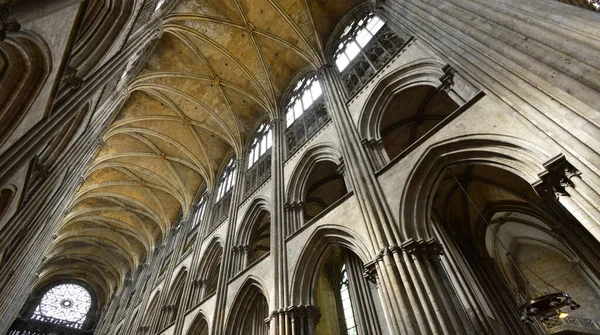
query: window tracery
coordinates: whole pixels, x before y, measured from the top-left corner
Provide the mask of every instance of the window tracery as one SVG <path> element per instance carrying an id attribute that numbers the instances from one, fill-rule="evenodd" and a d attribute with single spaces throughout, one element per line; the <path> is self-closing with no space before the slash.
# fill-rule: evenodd
<path id="1" fill-rule="evenodd" d="M 32 315 L 32 319 L 52 323 L 54 323 L 78 329 L 81 329 L 91 307 L 91 297 L 88 291 L 80 285 L 70 283 L 68 284 L 61 284 L 53 287 L 45 293 Z"/>
<path id="2" fill-rule="evenodd" d="M 210 230 L 212 229 L 223 220 L 227 216 L 231 201 L 231 191 L 236 182 L 235 177 L 235 172 L 236 166 L 235 161 L 235 157 L 232 157 L 224 168 L 217 189 L 217 194 L 215 200 L 215 204 L 212 209 Z"/>
<path id="3" fill-rule="evenodd" d="M 204 194 L 200 200 L 196 207 L 196 211 L 193 218 L 191 230 L 194 230 L 200 223 L 203 219 L 207 204 L 208 200 L 208 198 L 207 194 Z"/>
<path id="4" fill-rule="evenodd" d="M 365 85 L 376 72 L 385 65 L 402 46 L 405 42 L 405 40 L 397 36 L 384 21 L 371 13 L 363 13 L 361 18 L 354 19 L 344 30 L 340 37 L 338 46 L 333 56 L 336 65 L 347 87 L 349 95 L 352 95 Z"/>
<path id="5" fill-rule="evenodd" d="M 322 88 L 314 73 L 306 76 L 298 82 L 291 95 L 292 96 L 285 109 L 286 124 L 287 128 L 285 132 L 289 152 L 293 153 L 308 139 L 312 137 L 323 125 L 329 121 L 329 117 L 327 113 L 324 101 Z"/>
<path id="6" fill-rule="evenodd" d="M 250 147 L 248 158 L 248 165 L 245 180 L 245 191 L 246 195 L 250 194 L 253 191 L 264 181 L 270 176 L 271 168 L 271 154 L 272 140 L 273 136 L 271 127 L 267 123 L 263 123 L 259 127 Z"/>

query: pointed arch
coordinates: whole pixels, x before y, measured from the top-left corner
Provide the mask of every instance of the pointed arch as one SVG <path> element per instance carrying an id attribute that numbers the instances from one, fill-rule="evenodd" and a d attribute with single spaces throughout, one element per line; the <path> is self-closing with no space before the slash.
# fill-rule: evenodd
<path id="1" fill-rule="evenodd" d="M 202 310 L 196 316 L 192 324 L 187 332 L 187 335 L 208 335 L 210 330 L 209 325 L 207 321 L 207 319 Z"/>
<path id="2" fill-rule="evenodd" d="M 291 304 L 296 306 L 307 305 L 315 306 L 316 298 L 312 288 L 322 261 L 322 257 L 328 246 L 333 244 L 341 246 L 349 250 L 356 255 L 364 263 L 368 263 L 376 252 L 372 250 L 358 237 L 360 235 L 344 226 L 330 225 L 324 225 L 315 230 L 311 235 L 304 246 L 295 267 L 291 281 L 290 289 L 291 297 Z"/>
<path id="3" fill-rule="evenodd" d="M 0 147 L 9 139 L 27 113 L 46 81 L 51 70 L 52 58 L 49 48 L 43 38 L 32 32 L 11 32 L 0 45 L 0 63 L 4 65 L 0 70 Z"/>
<path id="4" fill-rule="evenodd" d="M 287 202 L 290 203 L 299 202 L 303 201 L 303 197 L 306 192 L 306 182 L 311 171 L 318 162 L 329 161 L 334 163 L 339 166 L 343 161 L 341 150 L 333 144 L 326 143 L 313 146 L 306 150 L 293 171 L 287 186 Z"/>
<path id="5" fill-rule="evenodd" d="M 264 287 L 257 278 L 249 277 L 241 287 L 236 295 L 227 319 L 225 321 L 226 324 L 225 335 L 241 335 L 250 333 L 260 335 L 267 335 L 267 327 L 265 321 L 269 316 L 269 307 L 265 292 Z"/>
<path id="6" fill-rule="evenodd" d="M 403 190 L 399 205 L 400 210 L 399 221 L 402 225 L 402 233 L 404 238 L 422 239 L 427 240 L 432 237 L 431 230 L 428 224 L 427 215 L 428 211 L 426 207 L 432 200 L 432 191 L 441 171 L 452 164 L 459 164 L 476 160 L 484 164 L 500 167 L 509 171 L 531 183 L 539 179 L 538 173 L 543 167 L 543 163 L 552 157 L 542 149 L 534 146 L 520 139 L 502 135 L 494 135 L 474 134 L 463 137 L 448 139 L 429 148 L 419 159 L 412 169 Z"/>

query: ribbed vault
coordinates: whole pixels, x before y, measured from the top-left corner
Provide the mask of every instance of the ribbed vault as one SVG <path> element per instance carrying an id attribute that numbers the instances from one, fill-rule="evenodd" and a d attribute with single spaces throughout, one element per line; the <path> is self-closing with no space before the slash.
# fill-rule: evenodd
<path id="1" fill-rule="evenodd" d="M 73 200 L 71 208 L 46 259 L 40 280 L 47 281 L 54 276 L 69 274 L 90 284 L 100 296 L 110 296 L 136 265 L 143 261 L 170 228 L 181 211 L 184 218 L 189 216 L 195 194 L 204 180 L 212 189 L 225 156 L 231 151 L 240 156 L 254 124 L 262 115 L 277 117 L 282 94 L 295 74 L 303 68 L 319 68 L 324 62 L 323 47 L 341 17 L 362 1 L 358 0 L 191 0 L 182 2 L 163 20 L 163 35 L 141 73 L 129 86 L 129 97 L 118 116 L 105 132 L 103 146 L 83 176 L 85 180 Z"/>

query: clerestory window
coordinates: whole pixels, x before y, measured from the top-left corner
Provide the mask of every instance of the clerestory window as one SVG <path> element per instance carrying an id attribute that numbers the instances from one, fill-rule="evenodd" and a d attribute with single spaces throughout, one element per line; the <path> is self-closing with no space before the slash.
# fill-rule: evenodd
<path id="1" fill-rule="evenodd" d="M 235 184 L 235 178 L 234 174 L 235 170 L 235 162 L 233 156 L 226 166 L 221 177 L 218 187 L 218 191 L 216 200 L 217 202 L 226 194 L 230 191 Z"/>
<path id="2" fill-rule="evenodd" d="M 32 315 L 32 319 L 44 322 L 57 324 L 77 329 L 81 329 L 90 309 L 92 301 L 90 293 L 86 289 L 81 286 L 76 284 L 69 283 L 67 284 L 61 284 L 53 287 L 46 292 Z"/>
<path id="3" fill-rule="evenodd" d="M 272 146 L 272 131 L 267 123 L 263 123 L 259 128 L 256 133 L 255 137 L 250 148 L 250 151 L 248 159 L 248 169 L 251 169 L 255 164 L 260 159 L 265 156 L 265 155 Z"/>
<path id="4" fill-rule="evenodd" d="M 338 46 L 333 56 L 336 65 L 341 74 L 350 95 L 353 95 L 369 81 L 375 73 L 387 63 L 405 43 L 405 39 L 399 37 L 378 17 L 369 12 L 363 12 L 346 27 L 339 38 Z"/>
<path id="5" fill-rule="evenodd" d="M 292 92 L 291 97 L 285 109 L 285 114 L 287 127 L 286 132 L 286 139 L 289 153 L 293 153 L 304 143 L 316 133 L 329 119 L 323 99 L 323 93 L 322 88 L 314 73 L 307 75 L 299 81 Z"/>
<path id="6" fill-rule="evenodd" d="M 248 157 L 248 164 L 245 179 L 245 195 L 247 196 L 251 193 L 269 177 L 271 172 L 271 151 L 273 136 L 271 127 L 266 123 L 262 123 L 259 127 L 255 135 L 251 145 Z"/>
<path id="7" fill-rule="evenodd" d="M 384 25 L 384 22 L 376 16 L 369 15 L 359 20 L 356 20 L 346 27 L 340 38 L 341 41 L 337 49 L 335 56 L 335 61 L 339 71 L 343 71 L 349 65 L 351 61 L 355 59 L 368 44 Z"/>
<path id="8" fill-rule="evenodd" d="M 236 182 L 235 177 L 235 172 L 236 168 L 235 161 L 235 157 L 232 157 L 224 168 L 216 190 L 216 195 L 215 202 L 211 210 L 211 221 L 208 229 L 211 230 L 219 224 L 227 217 L 231 201 L 231 191 Z"/>
<path id="9" fill-rule="evenodd" d="M 198 204 L 196 207 L 196 211 L 194 215 L 191 230 L 194 230 L 195 226 L 196 228 L 202 220 L 205 212 L 208 200 L 207 194 L 203 195 Z"/>

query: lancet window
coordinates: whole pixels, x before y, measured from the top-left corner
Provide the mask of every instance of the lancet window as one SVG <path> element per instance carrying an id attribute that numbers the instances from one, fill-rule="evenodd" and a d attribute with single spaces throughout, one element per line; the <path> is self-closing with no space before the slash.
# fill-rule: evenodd
<path id="1" fill-rule="evenodd" d="M 193 217 L 191 230 L 194 230 L 200 223 L 203 219 L 205 213 L 208 200 L 208 198 L 207 194 L 204 194 L 201 198 L 196 207 L 196 210 Z"/>
<path id="2" fill-rule="evenodd" d="M 285 113 L 287 128 L 285 132 L 287 143 L 289 153 L 293 153 L 304 143 L 316 133 L 329 119 L 324 102 L 322 88 L 313 72 L 300 80 L 292 92 L 291 97 L 285 109 Z"/>
<path id="3" fill-rule="evenodd" d="M 349 283 L 347 271 L 344 264 L 341 271 L 340 292 L 340 298 L 344 316 L 345 324 L 346 331 L 348 335 L 357 335 L 357 328 L 352 307 L 352 303 L 350 298 L 349 287 Z"/>
<path id="4" fill-rule="evenodd" d="M 227 216 L 231 201 L 231 192 L 236 182 L 235 177 L 235 171 L 236 167 L 235 162 L 235 157 L 232 157 L 223 170 L 217 189 L 215 204 L 212 211 L 212 219 L 211 228 L 213 228 L 223 220 Z"/>
<path id="5" fill-rule="evenodd" d="M 245 189 L 247 195 L 252 192 L 270 176 L 271 168 L 270 161 L 271 163 L 272 131 L 271 127 L 266 123 L 262 123 L 259 127 L 250 147 L 248 159 L 248 164 L 245 181 Z"/>
<path id="6" fill-rule="evenodd" d="M 361 13 L 362 17 L 355 19 L 346 26 L 339 39 L 339 43 L 334 55 L 335 64 L 340 72 L 348 90 L 349 95 L 352 95 L 365 85 L 376 72 L 385 65 L 402 46 L 405 42 L 405 40 L 396 35 L 380 18 L 370 13 Z"/>

